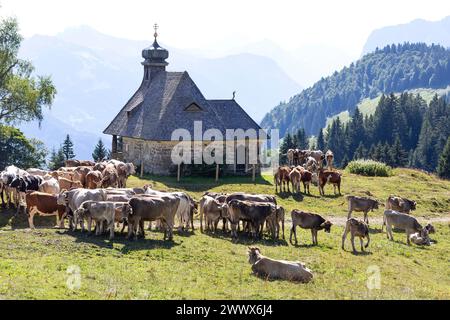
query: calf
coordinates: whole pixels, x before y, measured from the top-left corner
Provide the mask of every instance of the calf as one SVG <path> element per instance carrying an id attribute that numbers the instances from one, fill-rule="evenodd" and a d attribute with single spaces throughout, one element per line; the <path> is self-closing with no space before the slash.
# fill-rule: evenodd
<path id="1" fill-rule="evenodd" d="M 232 237 L 237 238 L 237 226 L 240 220 L 250 223 L 251 230 L 253 237 L 260 236 L 260 233 L 262 233 L 262 228 L 266 218 L 272 214 L 276 211 L 276 205 L 272 203 L 266 202 L 257 202 L 243 201 L 235 199 L 228 202 L 228 211 L 229 219 L 231 226 L 231 231 Z"/>
<path id="2" fill-rule="evenodd" d="M 75 230 L 77 226 L 78 222 L 78 217 L 75 212 L 83 202 L 90 200 L 95 201 L 106 201 L 107 195 L 106 191 L 101 189 L 97 190 L 82 189 L 80 188 L 62 192 L 58 195 L 58 204 L 65 205 L 66 207 L 66 211 L 65 215 L 68 215 L 70 227 L 71 229 Z M 81 231 L 84 231 L 84 221 L 82 218 L 80 221 L 81 227 Z"/>
<path id="3" fill-rule="evenodd" d="M 417 220 L 417 219 L 407 214 L 399 212 L 392 210 L 385 210 L 383 219 L 382 232 L 383 230 L 383 226 L 386 225 L 386 230 L 388 239 L 393 240 L 392 227 L 394 226 L 397 228 L 405 231 L 407 238 L 407 242 L 410 246 L 410 235 L 417 232 L 421 232 L 425 229 L 429 230 L 434 228 L 430 225 L 424 228 Z"/>
<path id="4" fill-rule="evenodd" d="M 255 247 L 249 247 L 248 254 L 248 260 L 251 265 L 253 273 L 260 277 L 272 279 L 279 279 L 291 281 L 296 281 L 306 283 L 313 279 L 313 275 L 310 269 L 306 267 L 304 263 L 297 261 L 293 261 L 277 260 L 266 257 L 262 255 L 259 248 Z"/>
<path id="5" fill-rule="evenodd" d="M 123 206 L 123 214 L 127 219 L 129 225 L 128 228 L 128 238 L 130 239 L 134 232 L 135 239 L 137 239 L 137 228 L 139 227 L 143 236 L 145 236 L 143 225 L 143 221 L 152 221 L 161 220 L 161 221 L 165 227 L 164 240 L 168 239 L 169 241 L 173 241 L 173 229 L 175 216 L 180 200 L 179 198 L 167 196 L 165 197 L 147 196 L 133 197 L 127 204 Z"/>
<path id="6" fill-rule="evenodd" d="M 218 223 L 221 218 L 227 218 L 227 207 L 225 203 L 221 203 L 217 200 L 210 196 L 206 195 L 201 198 L 199 203 L 200 217 L 200 229 L 203 233 L 203 216 L 205 216 L 206 230 L 212 230 L 216 233 Z"/>
<path id="7" fill-rule="evenodd" d="M 390 195 L 387 200 L 386 203 L 385 209 L 388 210 L 392 210 L 405 213 L 410 214 L 411 211 L 416 209 L 416 201 L 410 200 L 406 198 L 403 198 Z"/>
<path id="8" fill-rule="evenodd" d="M 355 236 L 360 238 L 361 251 L 364 251 L 363 240 L 363 238 L 367 238 L 367 242 L 365 246 L 366 249 L 369 245 L 370 239 L 368 226 L 364 221 L 360 221 L 356 219 L 352 218 L 351 218 L 347 220 L 345 229 L 342 238 L 342 249 L 345 250 L 345 240 L 348 233 L 350 232 L 351 236 L 351 240 L 353 251 L 355 254 L 357 252 L 355 248 L 354 241 Z"/>
<path id="9" fill-rule="evenodd" d="M 102 229 L 103 221 L 106 221 L 110 234 L 109 238 L 110 240 L 114 238 L 115 207 L 115 203 L 108 201 L 95 201 L 89 200 L 82 203 L 79 208 L 75 212 L 76 216 L 80 217 L 82 219 L 87 219 L 88 223 L 87 227 L 90 234 L 93 219 L 96 223 L 96 235 L 100 235 L 102 233 Z"/>
<path id="10" fill-rule="evenodd" d="M 290 172 L 289 175 L 289 179 L 292 184 L 292 191 L 295 192 L 300 193 L 300 189 L 301 173 L 297 168 L 293 168 Z"/>
<path id="11" fill-rule="evenodd" d="M 348 202 L 348 215 L 347 219 L 351 218 L 352 211 L 363 212 L 364 212 L 364 221 L 368 224 L 369 224 L 368 217 L 368 212 L 379 208 L 379 204 L 377 200 L 374 200 L 366 197 L 352 196 L 346 196 L 346 198 Z"/>
<path id="12" fill-rule="evenodd" d="M 310 184 L 312 181 L 313 175 L 310 171 L 303 169 L 304 170 L 300 170 L 301 175 L 301 179 L 300 180 L 303 184 L 304 188 L 304 192 L 306 195 L 306 193 L 310 194 L 310 187 L 309 189 Z"/>
<path id="13" fill-rule="evenodd" d="M 292 225 L 290 236 L 290 242 L 292 245 L 292 236 L 294 233 L 295 244 L 298 244 L 296 232 L 296 227 L 299 226 L 304 229 L 310 229 L 312 236 L 312 241 L 314 245 L 318 244 L 317 236 L 317 232 L 322 229 L 326 231 L 324 232 L 330 233 L 331 228 L 332 224 L 330 221 L 326 220 L 318 214 L 310 213 L 294 209 L 291 213 Z"/>
<path id="14" fill-rule="evenodd" d="M 280 206 L 276 206 L 276 211 L 269 216 L 266 220 L 266 225 L 267 227 L 270 231 L 274 240 L 275 238 L 279 239 L 280 225 L 281 222 L 282 230 L 282 235 L 283 239 L 285 239 L 284 228 L 285 216 L 285 212 L 284 208 Z"/>
<path id="15" fill-rule="evenodd" d="M 286 185 L 287 187 L 287 192 L 290 192 L 289 187 L 289 174 L 291 170 L 289 167 L 279 167 L 277 171 L 274 176 L 274 180 L 276 188 L 276 192 L 278 192 L 278 186 L 280 186 L 280 192 L 285 192 L 286 190 Z"/>
<path id="16" fill-rule="evenodd" d="M 324 186 L 325 186 L 327 182 L 333 184 L 334 189 L 334 193 L 336 196 L 336 186 L 338 189 L 339 195 L 341 195 L 340 189 L 341 181 L 341 175 L 339 172 L 335 171 L 326 171 L 322 169 L 324 168 L 320 168 L 319 171 L 318 179 L 319 185 L 319 191 L 321 196 L 325 195 L 324 190 Z"/>
<path id="17" fill-rule="evenodd" d="M 62 225 L 64 213 L 65 213 L 65 205 L 57 205 L 57 197 L 58 196 L 40 192 L 33 191 L 35 192 L 28 192 L 25 197 L 26 206 L 26 210 L 28 215 L 29 227 L 34 230 L 34 222 L 33 224 L 34 215 L 36 214 L 44 216 L 49 216 L 56 215 L 60 226 Z"/>

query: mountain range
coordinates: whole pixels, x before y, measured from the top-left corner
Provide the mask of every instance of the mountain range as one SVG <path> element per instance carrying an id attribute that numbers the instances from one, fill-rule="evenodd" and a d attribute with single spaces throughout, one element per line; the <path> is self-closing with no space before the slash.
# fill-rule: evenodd
<path id="1" fill-rule="evenodd" d="M 373 31 L 369 36 L 362 50 L 362 55 L 366 54 L 373 51 L 377 48 L 381 48 L 389 44 L 409 42 L 414 43 L 422 42 L 430 45 L 433 44 L 439 44 L 445 47 L 450 47 L 450 16 L 448 16 L 438 21 L 428 21 L 421 19 L 417 19 L 405 24 L 384 27 Z"/>

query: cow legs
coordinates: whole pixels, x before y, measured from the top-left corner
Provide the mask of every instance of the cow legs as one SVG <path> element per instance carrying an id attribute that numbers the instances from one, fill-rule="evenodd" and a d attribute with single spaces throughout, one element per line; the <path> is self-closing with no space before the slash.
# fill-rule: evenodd
<path id="1" fill-rule="evenodd" d="M 33 220 L 35 212 L 35 208 L 33 207 L 27 210 L 27 209 L 24 210 L 28 211 L 28 218 L 29 226 L 31 229 L 35 229 L 35 228 Z"/>
<path id="2" fill-rule="evenodd" d="M 296 225 L 293 224 L 293 225 L 290 232 L 290 242 L 292 245 L 292 235 L 294 235 L 295 243 L 296 244 L 298 243 L 296 233 Z"/>
<path id="3" fill-rule="evenodd" d="M 391 240 L 393 240 L 392 230 L 392 226 L 388 223 L 386 225 L 387 238 Z"/>
<path id="4" fill-rule="evenodd" d="M 110 222 L 109 220 L 108 226 L 109 224 L 110 234 L 109 238 L 111 241 L 114 237 L 114 230 L 115 232 L 114 227 L 115 227 L 114 224 L 114 220 L 113 218 Z"/>
<path id="5" fill-rule="evenodd" d="M 357 252 L 355 248 L 354 241 L 354 234 L 351 234 L 351 241 L 353 252 L 356 253 Z"/>
<path id="6" fill-rule="evenodd" d="M 88 219 L 87 228 L 88 234 L 91 234 L 92 220 L 92 219 L 90 216 Z M 97 235 L 98 227 L 98 226 L 96 226 L 96 233 Z"/>
<path id="7" fill-rule="evenodd" d="M 344 251 L 345 249 L 345 242 L 347 235 L 349 231 L 348 226 L 347 228 L 347 223 L 344 231 L 344 232 L 342 236 L 342 246 L 341 246 Z"/>
<path id="8" fill-rule="evenodd" d="M 361 237 L 359 237 L 360 241 L 361 251 L 364 251 L 363 240 L 363 238 Z"/>

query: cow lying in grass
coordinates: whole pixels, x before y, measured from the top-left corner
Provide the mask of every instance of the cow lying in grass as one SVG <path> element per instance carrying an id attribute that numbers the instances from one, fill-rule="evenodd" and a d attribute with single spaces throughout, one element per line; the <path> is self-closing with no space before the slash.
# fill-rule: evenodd
<path id="1" fill-rule="evenodd" d="M 253 273 L 260 277 L 271 279 L 278 279 L 302 282 L 307 283 L 313 279 L 313 275 L 310 269 L 306 267 L 304 263 L 297 261 L 293 261 L 277 260 L 266 257 L 262 255 L 260 249 L 256 247 L 248 247 L 248 260 L 251 265 Z"/>

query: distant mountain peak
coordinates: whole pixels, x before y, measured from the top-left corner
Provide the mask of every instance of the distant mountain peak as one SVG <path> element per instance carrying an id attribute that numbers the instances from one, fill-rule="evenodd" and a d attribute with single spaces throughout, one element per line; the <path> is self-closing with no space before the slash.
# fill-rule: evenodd
<path id="1" fill-rule="evenodd" d="M 377 47 L 381 48 L 387 45 L 395 43 L 402 43 L 406 42 L 415 43 L 422 42 L 428 44 L 440 44 L 445 47 L 450 47 L 450 16 L 447 16 L 442 19 L 437 21 L 430 21 L 423 19 L 416 19 L 406 23 L 396 25 L 388 26 L 374 30 L 369 36 L 363 48 L 362 55 L 374 51 Z"/>

